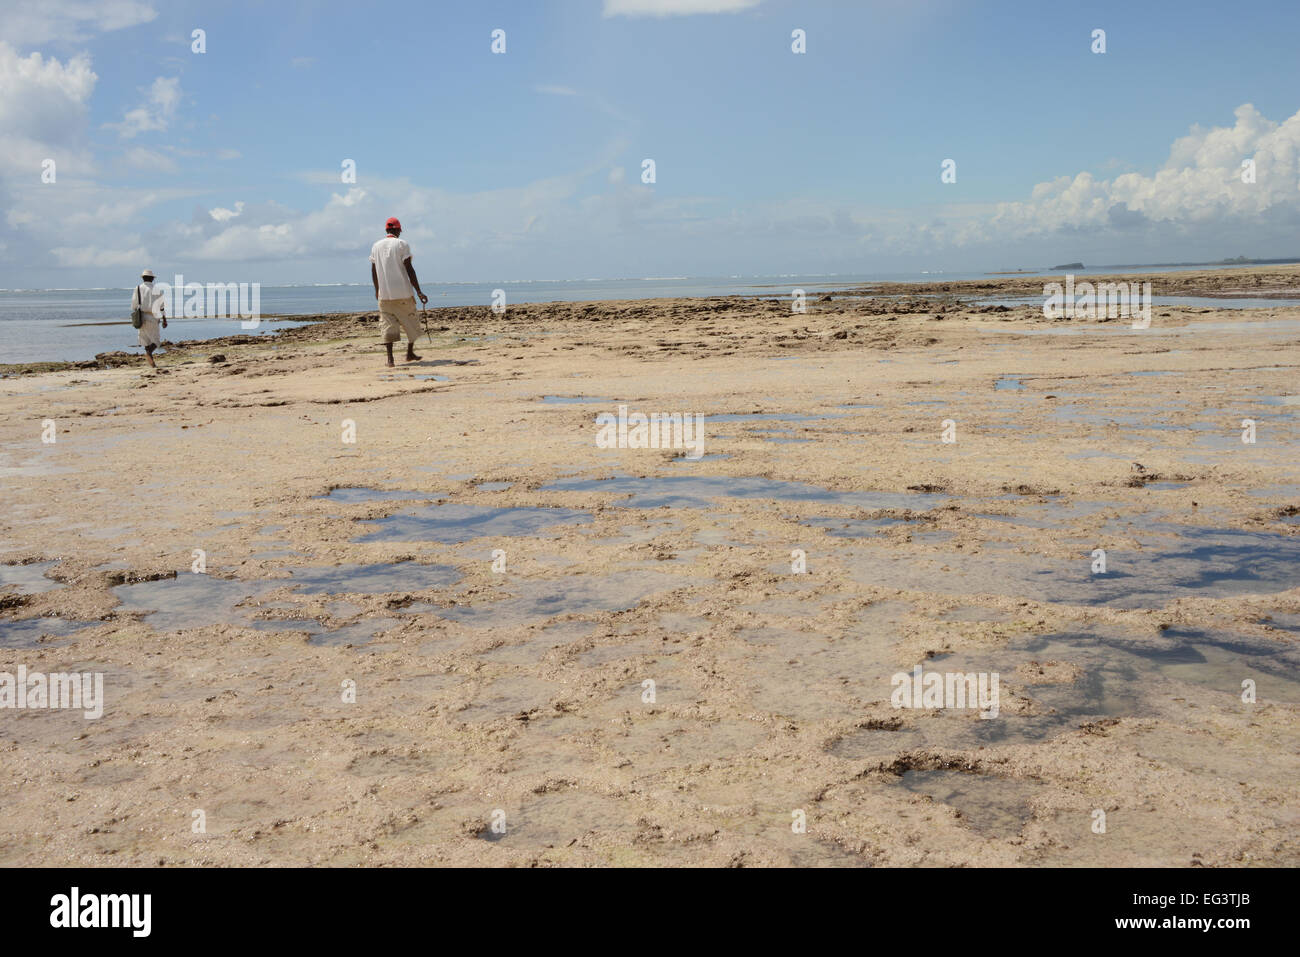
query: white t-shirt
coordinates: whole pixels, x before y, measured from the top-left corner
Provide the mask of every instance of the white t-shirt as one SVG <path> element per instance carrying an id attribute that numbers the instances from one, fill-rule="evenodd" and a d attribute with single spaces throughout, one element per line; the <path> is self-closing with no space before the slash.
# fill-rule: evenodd
<path id="1" fill-rule="evenodd" d="M 373 244 L 369 260 L 375 267 L 378 279 L 379 293 L 379 300 L 405 300 L 413 297 L 413 289 L 405 270 L 405 262 L 411 258 L 411 251 L 407 242 L 396 237 L 387 236 Z"/>

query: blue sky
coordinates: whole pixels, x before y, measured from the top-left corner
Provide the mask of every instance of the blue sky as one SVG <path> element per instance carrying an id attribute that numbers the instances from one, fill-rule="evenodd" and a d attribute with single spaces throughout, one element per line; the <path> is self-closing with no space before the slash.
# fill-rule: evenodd
<path id="1" fill-rule="evenodd" d="M 985 269 L 1300 254 L 1300 70 L 1293 48 L 1300 17 L 1297 3 L 1086 3 L 725 0 L 563 0 L 505 3 L 148 3 L 143 0 L 52 0 L 0 9 L 0 194 L 0 287 L 126 285 L 143 264 L 196 279 L 305 282 L 366 281 L 365 253 L 388 214 L 402 217 L 422 275 L 432 281 Z M 1257 157 L 1256 183 L 1240 182 L 1241 160 Z M 640 182 L 642 159 L 656 160 L 656 183 Z M 506 30 L 506 54 L 491 53 L 491 31 Z M 807 31 L 807 53 L 791 52 L 793 29 Z M 342 160 L 356 160 L 357 183 L 341 182 Z M 940 182 L 940 163 L 956 160 L 956 183 Z M 193 29 L 206 31 L 206 53 L 191 52 Z M 1106 53 L 1090 51 L 1095 28 L 1106 30 Z M 44 160 L 56 160 L 56 182 L 40 182 Z"/>

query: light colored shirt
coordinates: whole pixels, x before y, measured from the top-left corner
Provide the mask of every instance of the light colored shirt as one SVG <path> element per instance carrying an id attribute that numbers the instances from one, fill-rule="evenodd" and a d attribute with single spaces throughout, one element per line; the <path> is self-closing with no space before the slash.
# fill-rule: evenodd
<path id="1" fill-rule="evenodd" d="M 405 300 L 413 297 L 413 289 L 406 271 L 405 264 L 411 257 L 410 247 L 405 241 L 393 236 L 387 236 L 373 244 L 369 260 L 374 266 L 377 274 L 380 300 Z"/>
<path id="2" fill-rule="evenodd" d="M 138 305 L 147 316 L 159 317 L 165 310 L 166 298 L 162 292 L 155 289 L 152 281 L 145 281 L 136 287 L 133 293 L 131 305 L 132 310 Z"/>

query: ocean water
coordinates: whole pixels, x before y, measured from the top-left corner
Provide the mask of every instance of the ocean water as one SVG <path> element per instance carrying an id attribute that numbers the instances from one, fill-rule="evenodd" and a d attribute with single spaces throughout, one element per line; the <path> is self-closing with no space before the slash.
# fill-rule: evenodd
<path id="1" fill-rule="evenodd" d="M 846 288 L 872 282 L 924 282 L 990 279 L 989 272 L 915 272 L 911 273 L 701 277 L 652 277 L 635 279 L 540 280 L 475 283 L 424 283 L 431 310 L 443 306 L 490 305 L 496 289 L 504 290 L 507 303 L 608 300 L 741 294 L 790 299 L 793 289 L 803 288 L 811 299 L 825 290 Z M 99 353 L 118 350 L 142 353 L 128 318 L 132 287 L 113 289 L 0 290 L 0 363 L 87 360 Z M 373 290 L 369 283 L 260 287 L 261 315 L 300 316 L 375 309 Z M 240 319 L 171 319 L 163 338 L 175 341 L 212 338 L 240 334 L 264 335 L 300 322 L 263 320 L 255 330 L 242 329 Z M 1109 268 L 1074 270 L 1076 276 L 1150 269 Z M 1043 276 L 1058 278 L 1063 274 L 1044 270 Z M 160 274 L 160 283 L 171 278 Z"/>

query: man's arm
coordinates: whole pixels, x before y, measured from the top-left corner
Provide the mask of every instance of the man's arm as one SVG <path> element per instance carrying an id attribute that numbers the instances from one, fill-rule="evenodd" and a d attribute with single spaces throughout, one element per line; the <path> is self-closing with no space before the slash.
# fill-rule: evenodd
<path id="1" fill-rule="evenodd" d="M 379 298 L 379 287 L 376 266 L 372 261 L 371 263 L 371 272 L 373 287 L 374 285 L 375 296 L 378 301 Z"/>
<path id="2" fill-rule="evenodd" d="M 412 265 L 412 261 L 409 258 L 404 261 L 404 265 L 407 275 L 410 280 L 415 291 L 423 304 L 427 304 L 428 298 L 421 290 L 418 279 Z"/>

